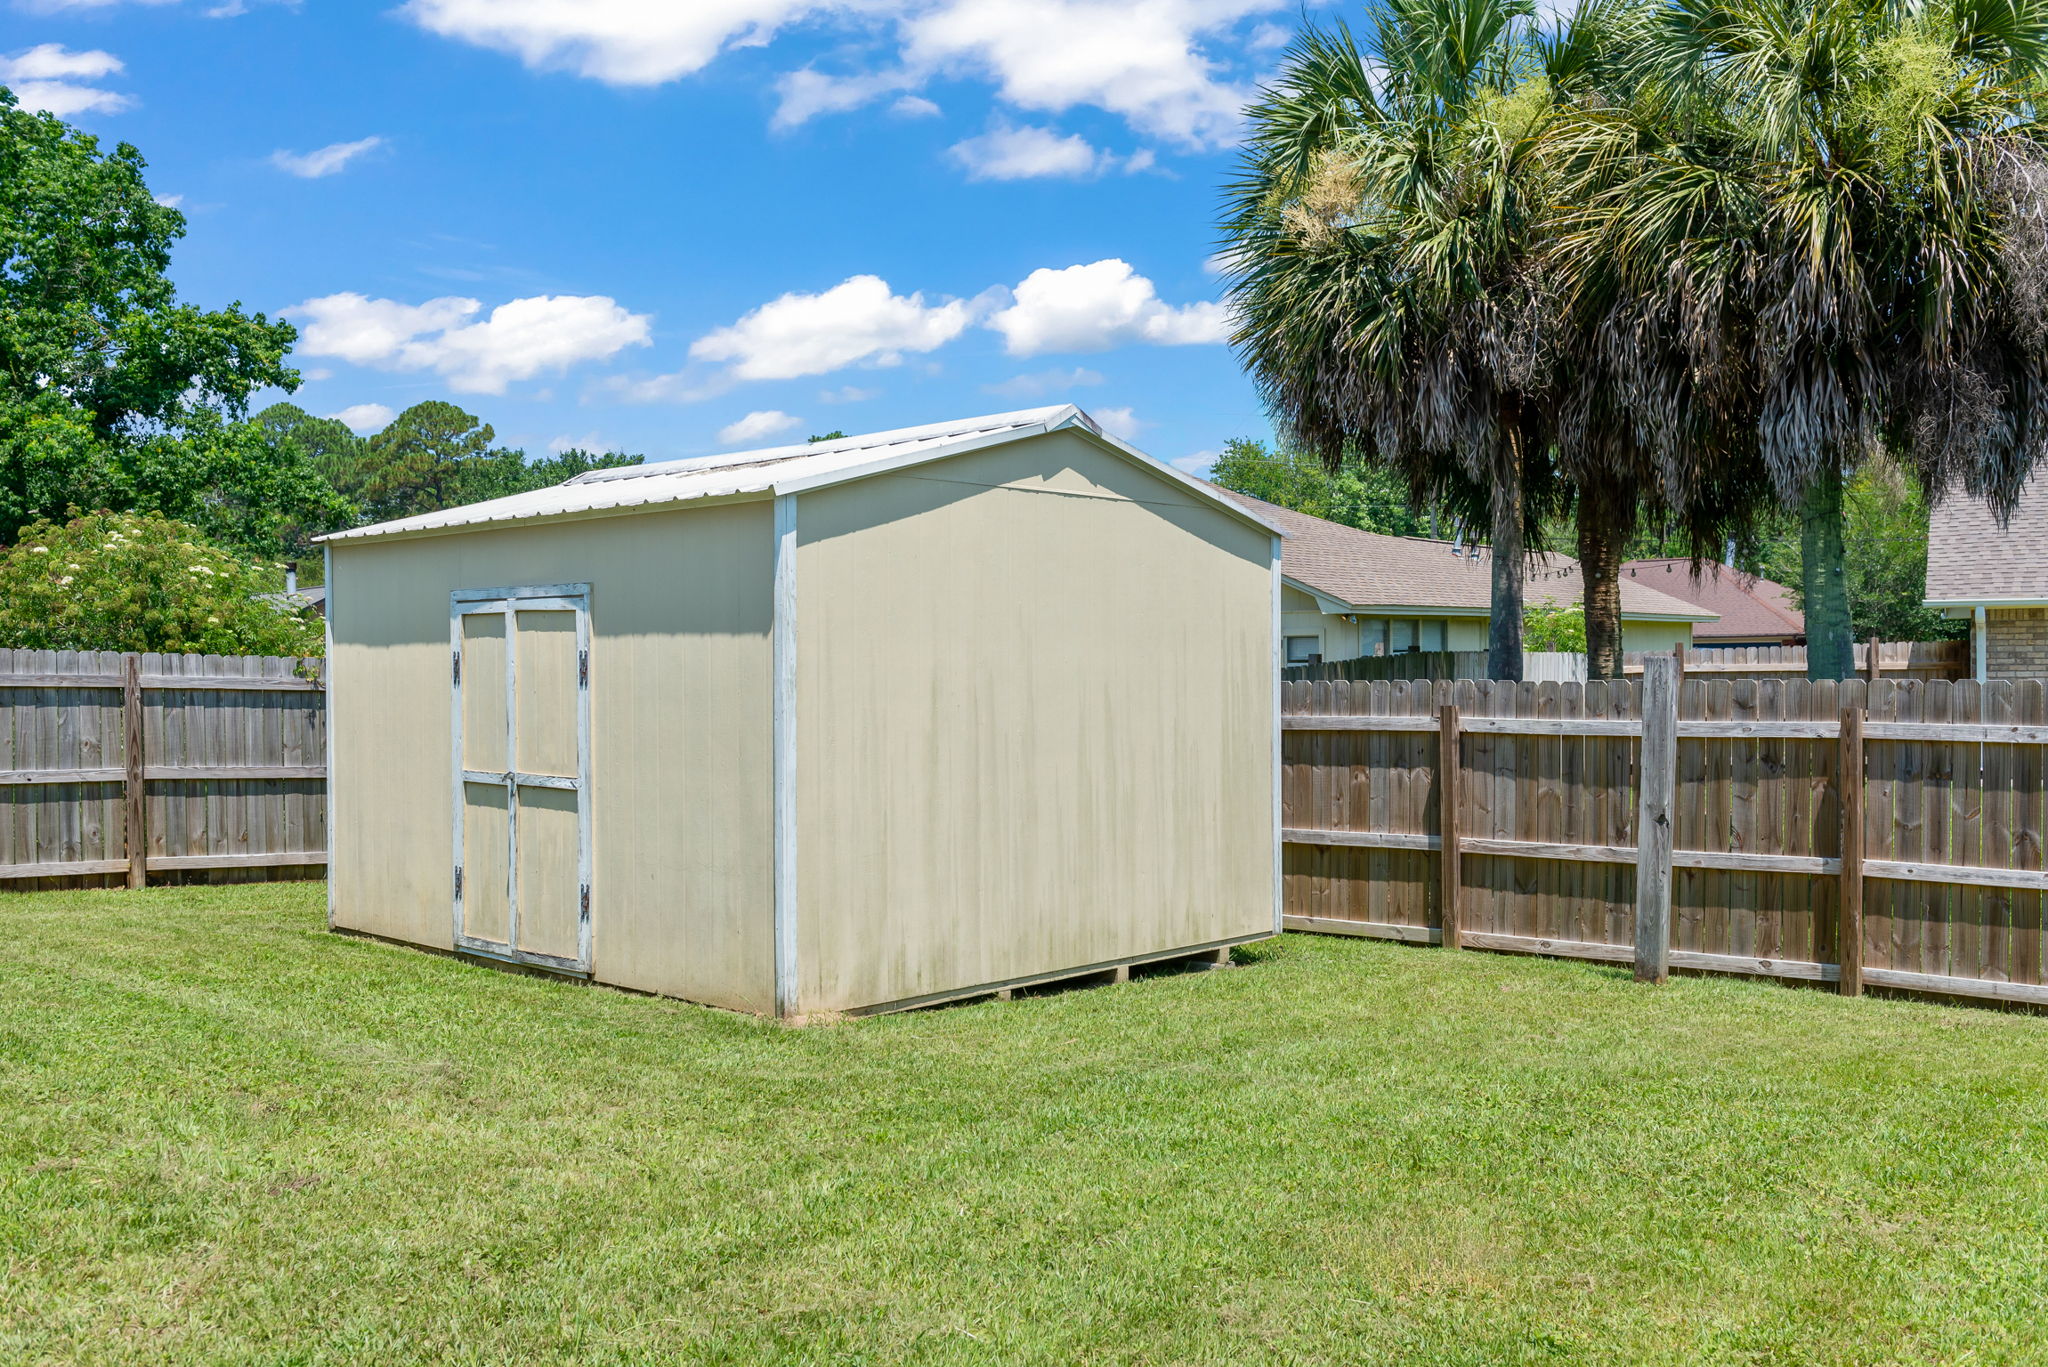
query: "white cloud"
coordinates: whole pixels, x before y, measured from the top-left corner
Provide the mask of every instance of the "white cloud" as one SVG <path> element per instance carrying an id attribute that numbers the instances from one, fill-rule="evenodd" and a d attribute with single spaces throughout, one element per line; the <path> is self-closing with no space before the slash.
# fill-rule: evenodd
<path id="1" fill-rule="evenodd" d="M 123 61 L 101 50 L 72 51 L 57 43 L 45 43 L 0 60 L 0 73 L 10 80 L 61 79 L 97 79 L 124 71 Z"/>
<path id="2" fill-rule="evenodd" d="M 882 391 L 878 389 L 846 385 L 838 388 L 821 391 L 819 397 L 821 401 L 832 404 L 862 402 L 879 397 Z"/>
<path id="3" fill-rule="evenodd" d="M 388 425 L 396 415 L 394 409 L 382 404 L 371 402 L 352 405 L 325 417 L 339 421 L 359 435 L 379 430 Z"/>
<path id="4" fill-rule="evenodd" d="M 575 437 L 565 434 L 556 436 L 548 442 L 547 449 L 553 454 L 559 455 L 568 450 L 579 450 L 601 452 L 611 449 L 599 433 L 593 431 L 581 437 Z"/>
<path id="5" fill-rule="evenodd" d="M 930 99 L 915 95 L 904 95 L 891 104 L 891 112 L 902 117 L 933 117 L 942 114 L 940 106 Z"/>
<path id="6" fill-rule="evenodd" d="M 778 410 L 761 410 L 752 412 L 720 429 L 716 437 L 722 445 L 732 446 L 777 436 L 801 425 L 801 418 Z"/>
<path id="7" fill-rule="evenodd" d="M 63 117 L 84 113 L 118 113 L 134 103 L 127 95 L 86 83 L 122 73 L 125 64 L 118 58 L 102 50 L 73 51 L 57 43 L 46 43 L 0 58 L 0 83 L 9 86 L 23 108 Z"/>
<path id="8" fill-rule="evenodd" d="M 1090 415 L 1106 433 L 1126 441 L 1134 441 L 1141 431 L 1153 424 L 1136 418 L 1131 406 L 1089 409 Z"/>
<path id="9" fill-rule="evenodd" d="M 807 20 L 892 28 L 897 51 L 873 70 L 835 77 L 806 68 L 785 79 L 775 122 L 783 128 L 940 78 L 977 75 L 994 83 L 1001 98 L 1014 107 L 1056 113 L 1085 104 L 1118 114 L 1140 131 L 1191 147 L 1219 145 L 1232 137 L 1249 90 L 1227 60 L 1243 50 L 1238 30 L 1248 17 L 1288 10 L 1289 0 L 841 0 L 407 0 L 402 13 L 434 33 L 513 55 L 533 69 L 568 71 L 617 85 L 655 85 L 692 75 L 728 48 L 766 44 L 781 30 Z M 1270 42 L 1270 23 L 1256 31 L 1255 41 Z"/>
<path id="10" fill-rule="evenodd" d="M 482 309 L 478 300 L 449 297 L 412 305 L 346 293 L 308 300 L 282 314 L 303 324 L 299 350 L 302 355 L 333 356 L 357 364 L 392 370 L 437 372 L 458 392 L 503 393 L 509 383 L 588 362 L 608 359 L 630 346 L 649 345 L 651 315 L 630 313 L 608 296 L 536 296 L 503 303 L 480 321 L 464 323 Z"/>
<path id="11" fill-rule="evenodd" d="M 280 313 L 282 317 L 301 322 L 300 354 L 333 357 L 359 365 L 375 365 L 393 360 L 406 343 L 423 334 L 443 331 L 460 323 L 483 307 L 478 300 L 453 297 L 437 298 L 420 305 L 408 305 L 385 299 L 372 299 L 358 293 L 348 292 L 310 299 Z"/>
<path id="12" fill-rule="evenodd" d="M 1207 473 L 1219 454 L 1216 450 L 1203 450 L 1168 462 L 1174 467 L 1186 473 L 1206 478 Z"/>
<path id="13" fill-rule="evenodd" d="M 699 338 L 689 350 L 693 360 L 728 363 L 733 377 L 746 380 L 786 379 L 825 373 L 860 362 L 884 366 L 898 364 L 905 352 L 926 353 L 956 338 L 973 320 L 974 306 L 956 298 L 928 305 L 920 292 L 900 297 L 877 275 L 857 275 L 820 294 L 788 293 L 749 312 L 733 324 Z"/>
<path id="14" fill-rule="evenodd" d="M 439 338 L 408 343 L 401 353 L 401 362 L 409 368 L 432 368 L 447 377 L 453 389 L 466 392 L 503 393 L 508 383 L 589 361 L 608 359 L 629 346 L 645 346 L 651 342 L 651 315 L 632 314 L 607 296 L 536 296 L 499 305 L 486 320 L 443 333 Z"/>
<path id="15" fill-rule="evenodd" d="M 1094 370 L 1077 367 L 1069 370 L 1058 369 L 1022 374 L 1002 382 L 983 386 L 984 392 L 1009 398 L 1024 399 L 1040 398 L 1074 388 L 1102 384 L 1104 376 Z"/>
<path id="16" fill-rule="evenodd" d="M 1227 339 L 1229 317 L 1223 305 L 1204 301 L 1177 307 L 1162 302 L 1152 282 L 1118 258 L 1056 270 L 1040 268 L 1015 287 L 1012 304 L 988 317 L 987 325 L 1003 335 L 1008 353 L 1021 357 L 1057 351 L 1094 351 L 1137 342 L 1167 345 L 1217 343 Z"/>
<path id="17" fill-rule="evenodd" d="M 179 208 L 184 201 L 184 194 L 172 194 L 170 195 L 159 195 L 154 197 L 157 204 L 163 207 L 172 208 Z"/>
<path id="18" fill-rule="evenodd" d="M 820 72 L 811 66 L 783 75 L 776 83 L 779 101 L 770 126 L 777 129 L 793 128 L 820 114 L 844 112 L 867 104 L 882 95 L 903 90 L 914 81 L 903 73 L 887 71 L 843 76 Z"/>
<path id="19" fill-rule="evenodd" d="M 677 372 L 657 374 L 634 374 L 607 376 L 593 385 L 593 391 L 629 403 L 695 403 L 727 393 L 735 386 L 731 376 L 709 372 L 702 367 L 689 367 Z"/>
<path id="20" fill-rule="evenodd" d="M 314 367 L 301 370 L 301 380 L 310 383 L 322 381 L 332 378 L 334 373 L 331 369 L 324 367 Z"/>
<path id="21" fill-rule="evenodd" d="M 840 9 L 839 4 L 814 0 L 409 0 L 402 12 L 427 30 L 516 56 L 530 68 L 569 71 L 616 85 L 655 85 L 693 74 L 727 47 L 765 44 L 780 26 L 814 13 Z"/>
<path id="22" fill-rule="evenodd" d="M 384 139 L 380 136 L 371 136 L 354 141 L 333 144 L 305 153 L 295 153 L 280 149 L 272 153 L 270 160 L 275 167 L 302 178 L 321 178 L 339 172 L 355 159 L 383 145 Z"/>
<path id="23" fill-rule="evenodd" d="M 947 154 L 967 171 L 970 180 L 1009 180 L 1055 177 L 1079 178 L 1099 173 L 1116 160 L 1075 133 L 1063 137 L 1051 129 L 1034 126 L 1016 126 L 1001 122 L 988 132 L 952 145 Z"/>
<path id="24" fill-rule="evenodd" d="M 1140 131 L 1193 147 L 1218 145 L 1233 136 L 1250 91 L 1204 50 L 1204 40 L 1224 37 L 1246 16 L 1285 8 L 1285 0 L 1135 0 L 949 0 L 936 6 L 919 6 L 902 23 L 905 62 L 914 69 L 977 72 L 993 81 L 1001 98 L 1016 107 L 1056 113 L 1084 104 L 1119 114 Z"/>

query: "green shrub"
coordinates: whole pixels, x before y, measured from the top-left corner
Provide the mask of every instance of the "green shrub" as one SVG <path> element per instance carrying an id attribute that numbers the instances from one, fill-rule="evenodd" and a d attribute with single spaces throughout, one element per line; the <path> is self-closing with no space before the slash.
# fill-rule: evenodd
<path id="1" fill-rule="evenodd" d="M 1541 602 L 1524 605 L 1524 649 L 1535 651 L 1584 652 L 1586 648 L 1586 625 L 1583 609 L 1577 605 L 1563 606 L 1548 598 Z"/>
<path id="2" fill-rule="evenodd" d="M 0 646 L 31 649 L 181 652 L 272 655 L 316 655 L 323 652 L 323 626 L 262 596 L 279 588 L 275 568 L 246 562 L 207 542 L 194 527 L 154 514 L 96 512 L 61 524 L 43 520 L 24 528 L 19 541 L 0 556 Z"/>

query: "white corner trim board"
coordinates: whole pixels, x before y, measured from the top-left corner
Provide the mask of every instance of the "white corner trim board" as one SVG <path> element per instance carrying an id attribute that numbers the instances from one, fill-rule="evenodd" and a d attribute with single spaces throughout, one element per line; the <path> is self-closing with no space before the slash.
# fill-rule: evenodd
<path id="1" fill-rule="evenodd" d="M 777 1017 L 793 1016 L 798 1009 L 796 724 L 796 692 L 797 494 L 777 494 L 774 505 L 774 573 L 772 633 L 772 797 L 774 828 L 773 908 L 774 1006 Z"/>
<path id="2" fill-rule="evenodd" d="M 1283 817 L 1284 737 L 1282 715 L 1282 682 L 1284 665 L 1282 539 L 1276 535 L 1271 544 L 1272 604 L 1271 674 L 1274 681 L 1272 700 L 1272 792 L 1274 835 L 1272 848 L 1273 866 L 1274 930 L 1277 935 L 1284 929 L 1284 850 Z"/>

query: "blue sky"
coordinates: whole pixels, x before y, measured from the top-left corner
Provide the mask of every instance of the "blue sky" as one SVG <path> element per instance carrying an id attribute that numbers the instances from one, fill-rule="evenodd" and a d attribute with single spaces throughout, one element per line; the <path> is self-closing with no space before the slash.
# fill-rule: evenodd
<path id="1" fill-rule="evenodd" d="M 364 425 L 422 398 L 452 398 L 534 453 L 574 443 L 678 458 L 842 428 L 852 433 L 1072 399 L 1153 454 L 1192 469 L 1231 436 L 1267 434 L 1257 396 L 1228 351 L 1209 258 L 1240 105 L 1304 13 L 1289 0 L 301 0 L 0 0 L 0 81 L 106 139 L 133 141 L 151 162 L 151 188 L 190 217 L 173 271 L 187 300 L 283 312 L 300 326 L 301 405 Z"/>

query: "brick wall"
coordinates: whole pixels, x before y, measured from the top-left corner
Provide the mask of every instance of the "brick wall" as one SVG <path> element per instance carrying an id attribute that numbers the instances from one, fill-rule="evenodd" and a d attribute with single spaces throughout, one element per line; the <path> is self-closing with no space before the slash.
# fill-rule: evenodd
<path id="1" fill-rule="evenodd" d="M 2048 677 L 2048 609 L 1990 609 L 1987 615 L 1987 668 L 1990 679 Z"/>

